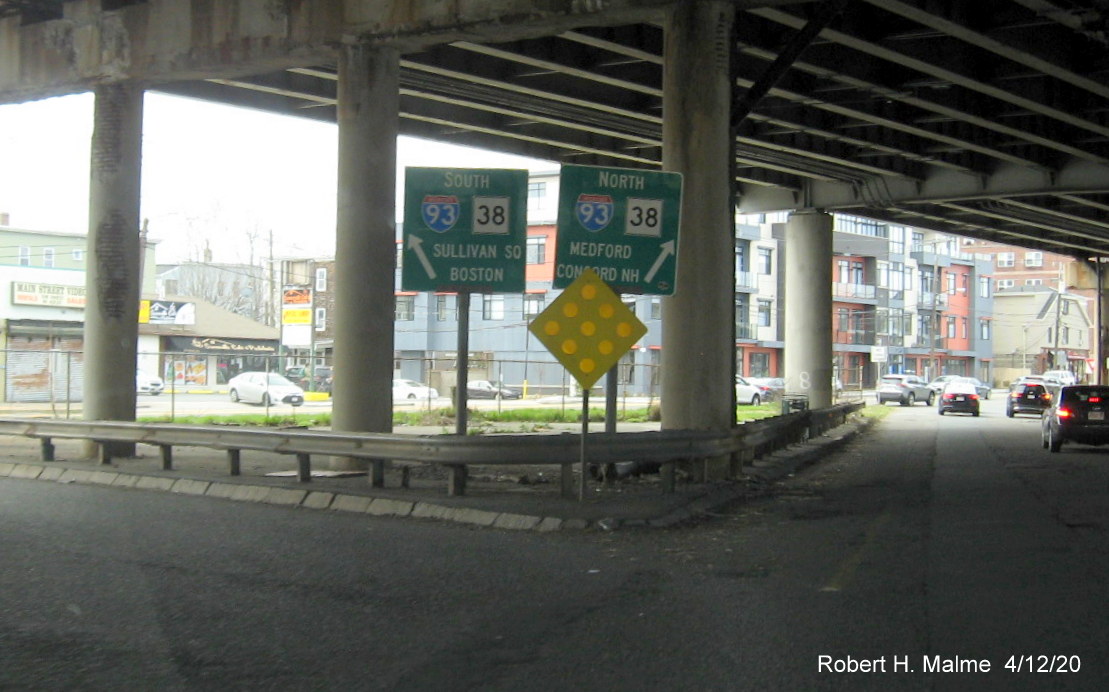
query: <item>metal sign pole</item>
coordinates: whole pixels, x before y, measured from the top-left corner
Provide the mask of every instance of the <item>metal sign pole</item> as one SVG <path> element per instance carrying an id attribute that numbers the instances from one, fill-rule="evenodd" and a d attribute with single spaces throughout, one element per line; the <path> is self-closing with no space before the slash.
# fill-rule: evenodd
<path id="1" fill-rule="evenodd" d="M 583 404 L 582 415 L 582 425 L 580 451 L 580 477 L 578 498 L 580 502 L 584 500 L 586 487 L 587 467 L 587 438 L 589 427 L 589 387 L 582 387 L 582 400 Z"/>
<path id="2" fill-rule="evenodd" d="M 460 291 L 457 296 L 459 313 L 458 318 L 456 388 L 455 404 L 456 408 L 456 434 L 464 436 L 467 434 L 468 418 L 467 403 L 469 331 L 471 294 L 466 291 Z"/>

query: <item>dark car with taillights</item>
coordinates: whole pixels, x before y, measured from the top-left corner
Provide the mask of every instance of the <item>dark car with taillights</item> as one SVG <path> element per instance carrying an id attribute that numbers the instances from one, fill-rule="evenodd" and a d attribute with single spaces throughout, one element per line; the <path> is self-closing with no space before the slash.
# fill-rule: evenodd
<path id="1" fill-rule="evenodd" d="M 968 413 L 976 417 L 980 415 L 980 397 L 974 383 L 964 378 L 960 378 L 948 382 L 939 396 L 937 407 L 939 415 L 951 412 Z"/>
<path id="2" fill-rule="evenodd" d="M 1014 385 L 1006 400 L 1006 415 L 1011 418 L 1018 414 L 1031 414 L 1038 417 L 1042 415 L 1043 411 L 1051 407 L 1052 395 L 1048 388 L 1045 384 L 1034 382 L 1022 382 Z"/>
<path id="3" fill-rule="evenodd" d="M 1059 452 L 1063 444 L 1074 442 L 1093 445 L 1109 444 L 1109 386 L 1087 385 L 1063 386 L 1054 398 L 1051 408 L 1047 409 L 1043 415 L 1042 424 L 1042 443 L 1044 448 L 1054 452 Z"/>

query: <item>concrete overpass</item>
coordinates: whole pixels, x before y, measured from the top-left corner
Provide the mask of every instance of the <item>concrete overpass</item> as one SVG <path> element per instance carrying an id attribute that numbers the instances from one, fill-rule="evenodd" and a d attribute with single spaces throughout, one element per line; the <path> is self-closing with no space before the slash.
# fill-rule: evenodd
<path id="1" fill-rule="evenodd" d="M 686 175 L 678 293 L 664 302 L 664 427 L 717 429 L 732 423 L 732 201 L 745 211 L 788 209 L 786 274 L 811 280 L 786 282 L 786 377 L 817 404 L 830 400 L 830 214 L 832 210 L 1095 260 L 1109 253 L 1109 105 L 1106 12 L 1099 0 L 826 0 L 819 2 L 751 0 L 570 0 L 344 1 L 190 0 L 0 0 L 0 104 L 90 89 L 98 96 L 92 167 L 87 357 L 94 363 L 86 407 L 91 418 L 133 418 L 133 401 L 112 385 L 134 359 L 132 304 L 137 304 L 138 171 L 142 91 L 154 89 L 339 123 L 340 177 L 337 241 L 340 274 L 371 277 L 357 286 L 344 281 L 337 307 L 335 366 L 360 382 L 384 382 L 392 373 L 392 289 L 395 136 L 401 133 L 565 162 L 674 170 Z M 379 388 L 335 386 L 337 429 L 387 431 L 390 408 L 364 393 Z"/>

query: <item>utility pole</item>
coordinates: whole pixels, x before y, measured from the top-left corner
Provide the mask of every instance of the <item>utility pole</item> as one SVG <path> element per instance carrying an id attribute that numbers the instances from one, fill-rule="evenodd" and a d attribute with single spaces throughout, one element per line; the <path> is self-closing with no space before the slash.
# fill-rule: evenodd
<path id="1" fill-rule="evenodd" d="M 268 233 L 269 248 L 268 267 L 268 282 L 266 308 L 266 318 L 265 323 L 270 326 L 276 326 L 275 314 L 276 294 L 274 280 L 273 234 L 272 229 Z"/>

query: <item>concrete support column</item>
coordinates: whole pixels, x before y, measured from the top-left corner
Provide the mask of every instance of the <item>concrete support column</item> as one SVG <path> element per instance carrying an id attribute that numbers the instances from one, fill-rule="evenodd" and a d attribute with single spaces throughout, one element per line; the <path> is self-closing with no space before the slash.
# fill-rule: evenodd
<path id="1" fill-rule="evenodd" d="M 732 91 L 729 74 L 729 56 L 735 12 L 731 2 L 695 1 L 677 3 L 666 30 L 664 82 L 663 169 L 683 174 L 683 198 L 675 295 L 663 300 L 662 401 L 662 428 L 728 430 L 734 423 L 734 222 L 730 178 L 734 144 L 730 136 L 729 119 Z M 690 469 L 696 479 L 718 477 L 728 474 L 728 459 L 717 459 Z"/>
<path id="2" fill-rule="evenodd" d="M 135 376 L 137 356 L 137 321 L 141 290 L 140 259 L 140 198 L 143 89 L 135 83 L 117 83 L 95 87 L 94 126 L 91 146 L 89 227 L 87 245 L 88 255 L 86 279 L 87 300 L 84 333 L 83 411 L 85 420 L 135 420 Z M 134 456 L 134 443 L 110 443 L 107 457 Z M 95 446 L 86 446 L 88 456 L 95 454 Z"/>
<path id="3" fill-rule="evenodd" d="M 394 361 L 394 313 L 396 157 L 399 114 L 399 54 L 398 50 L 357 44 L 340 46 L 338 66 L 338 171 L 335 321 L 333 404 L 333 429 L 339 431 L 390 432 L 392 428 L 391 385 Z M 332 463 L 337 468 L 366 467 L 365 461 L 337 458 Z"/>
<path id="4" fill-rule="evenodd" d="M 1096 276 L 1097 294 L 1095 304 L 1095 309 L 1097 313 L 1096 329 L 1097 339 L 1095 347 L 1095 366 L 1090 378 L 1090 384 L 1104 384 L 1109 383 L 1107 376 L 1107 359 L 1109 359 L 1109 299 L 1106 295 L 1107 285 L 1109 281 L 1109 267 L 1099 261 L 1095 265 L 1097 272 Z"/>
<path id="5" fill-rule="evenodd" d="M 785 231 L 784 373 L 787 394 L 807 394 L 811 408 L 831 406 L 833 397 L 832 386 L 833 363 L 832 342 L 832 278 L 833 220 L 831 214 L 815 211 L 802 211 L 790 214 Z"/>

